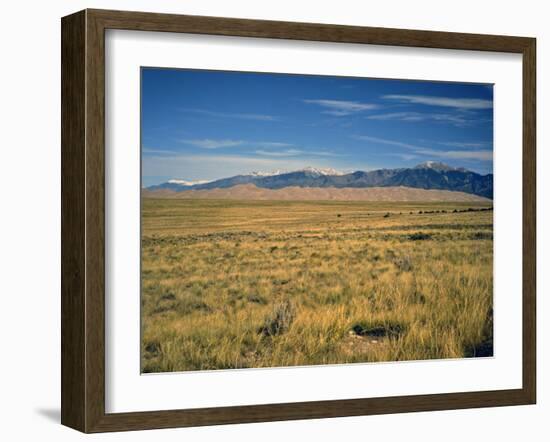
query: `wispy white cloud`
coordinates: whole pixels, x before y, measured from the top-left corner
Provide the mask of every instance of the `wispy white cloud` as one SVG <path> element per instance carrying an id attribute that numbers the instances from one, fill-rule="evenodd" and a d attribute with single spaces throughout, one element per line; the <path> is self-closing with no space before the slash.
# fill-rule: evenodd
<path id="1" fill-rule="evenodd" d="M 359 102 L 355 101 L 333 100 L 325 99 L 304 99 L 303 102 L 305 103 L 318 105 L 328 110 L 322 111 L 323 113 L 334 116 L 344 116 L 364 111 L 378 108 L 379 106 L 375 104 Z"/>
<path id="2" fill-rule="evenodd" d="M 291 143 L 272 141 L 256 141 L 244 140 L 222 139 L 186 139 L 179 142 L 202 149 L 207 149 L 211 150 L 216 149 L 236 147 L 257 149 L 253 152 L 257 155 L 271 157 L 289 157 L 302 155 L 303 156 L 328 156 L 336 157 L 342 155 L 329 150 L 321 149 L 316 150 L 300 148 Z M 179 154 L 175 151 L 147 149 L 146 153 L 169 154 Z"/>
<path id="3" fill-rule="evenodd" d="M 399 121 L 410 122 L 433 121 L 454 124 L 452 125 L 463 126 L 474 122 L 477 120 L 467 118 L 464 114 L 456 115 L 445 113 L 432 113 L 410 112 L 395 112 L 391 113 L 376 114 L 367 116 L 366 118 L 371 120 L 386 121 Z"/>
<path id="4" fill-rule="evenodd" d="M 296 156 L 304 154 L 304 151 L 295 149 L 287 149 L 285 150 L 276 151 L 256 150 L 254 153 L 258 155 L 274 157 L 283 157 Z"/>
<path id="5" fill-rule="evenodd" d="M 417 95 L 405 95 L 391 94 L 382 96 L 383 99 L 392 100 L 410 104 L 419 104 L 432 106 L 447 107 L 470 110 L 490 109 L 493 108 L 493 104 L 492 100 L 465 98 L 444 97 Z"/>
<path id="6" fill-rule="evenodd" d="M 441 151 L 430 149 L 419 149 L 415 152 L 421 155 L 432 157 L 436 157 L 446 159 L 478 160 L 483 161 L 493 161 L 493 152 L 490 150 L 464 151 Z"/>
<path id="7" fill-rule="evenodd" d="M 280 147 L 288 147 L 293 146 L 293 144 L 285 142 L 269 142 L 262 141 L 258 142 L 255 142 L 256 145 L 264 147 L 271 147 L 275 148 Z"/>
<path id="8" fill-rule="evenodd" d="M 408 161 L 419 158 L 419 156 L 415 154 L 399 153 L 390 153 L 386 155 L 397 157 L 405 161 Z"/>
<path id="9" fill-rule="evenodd" d="M 267 114 L 253 113 L 227 112 L 221 112 L 202 109 L 188 108 L 183 109 L 183 111 L 192 113 L 205 115 L 218 118 L 230 118 L 247 120 L 262 121 L 277 121 L 281 119 L 279 117 Z"/>
<path id="10" fill-rule="evenodd" d="M 491 143 L 487 142 L 440 142 L 437 144 L 439 144 L 451 147 L 462 148 L 482 148 L 487 147 L 491 145 Z"/>
<path id="11" fill-rule="evenodd" d="M 409 121 L 413 122 L 422 121 L 428 119 L 429 114 L 425 114 L 417 112 L 396 112 L 392 113 L 376 114 L 365 117 L 368 119 L 385 121 L 386 120 L 392 120 Z"/>
<path id="12" fill-rule="evenodd" d="M 222 148 L 239 146 L 245 143 L 241 140 L 221 139 L 191 139 L 189 140 L 181 140 L 182 143 L 187 144 L 204 149 L 215 149 Z"/>
<path id="13" fill-rule="evenodd" d="M 455 151 L 453 150 L 447 151 L 432 149 L 413 144 L 375 137 L 361 135 L 352 137 L 355 139 L 404 148 L 412 151 L 412 154 L 390 153 L 392 155 L 402 155 L 402 159 L 408 159 L 404 156 L 410 157 L 410 155 L 446 159 L 478 160 L 485 161 L 492 161 L 493 157 L 493 153 L 492 150 L 467 150 Z"/>
<path id="14" fill-rule="evenodd" d="M 263 141 L 237 140 L 228 139 L 185 139 L 180 141 L 181 143 L 204 149 L 213 149 L 243 146 L 251 146 L 270 149 L 285 148 L 293 147 L 292 143 L 285 142 Z"/>
<path id="15" fill-rule="evenodd" d="M 416 149 L 420 147 L 407 143 L 375 137 L 363 135 L 356 135 L 351 138 L 354 138 L 360 140 L 389 145 L 400 147 L 408 149 Z"/>
<path id="16" fill-rule="evenodd" d="M 315 156 L 338 157 L 342 157 L 347 156 L 347 155 L 330 151 L 322 150 L 317 150 L 315 151 L 309 151 L 306 153 Z"/>
<path id="17" fill-rule="evenodd" d="M 274 151 L 260 150 L 256 150 L 254 153 L 258 155 L 276 157 L 281 157 L 300 156 L 300 155 L 312 157 L 339 157 L 343 155 L 334 152 L 323 150 L 311 150 L 289 149 Z"/>
<path id="18" fill-rule="evenodd" d="M 142 149 L 142 153 L 149 154 L 169 154 L 167 155 L 173 154 L 177 154 L 178 152 L 173 150 L 157 149 L 155 149 L 147 147 L 143 147 Z"/>

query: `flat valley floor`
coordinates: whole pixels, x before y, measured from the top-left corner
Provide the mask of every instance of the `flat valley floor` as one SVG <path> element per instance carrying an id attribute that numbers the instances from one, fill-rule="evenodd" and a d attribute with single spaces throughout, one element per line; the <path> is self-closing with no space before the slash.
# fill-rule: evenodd
<path id="1" fill-rule="evenodd" d="M 142 198 L 142 372 L 160 372 L 456 358 L 493 356 L 493 213 L 491 203 L 460 202 L 430 203 L 200 200 Z"/>

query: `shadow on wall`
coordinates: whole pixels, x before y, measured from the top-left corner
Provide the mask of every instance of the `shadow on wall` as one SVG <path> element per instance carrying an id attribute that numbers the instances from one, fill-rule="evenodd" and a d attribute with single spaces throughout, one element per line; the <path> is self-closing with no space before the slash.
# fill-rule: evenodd
<path id="1" fill-rule="evenodd" d="M 39 408 L 41 409 L 36 409 L 35 412 L 46 419 L 56 423 L 60 423 L 60 409 L 56 408 Z"/>

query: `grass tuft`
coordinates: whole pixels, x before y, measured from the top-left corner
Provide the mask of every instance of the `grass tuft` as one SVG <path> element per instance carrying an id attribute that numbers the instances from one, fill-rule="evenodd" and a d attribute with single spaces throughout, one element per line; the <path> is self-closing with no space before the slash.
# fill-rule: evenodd
<path id="1" fill-rule="evenodd" d="M 288 299 L 276 305 L 273 311 L 266 320 L 264 325 L 259 332 L 265 336 L 276 336 L 288 331 L 295 318 L 295 310 L 292 304 Z"/>

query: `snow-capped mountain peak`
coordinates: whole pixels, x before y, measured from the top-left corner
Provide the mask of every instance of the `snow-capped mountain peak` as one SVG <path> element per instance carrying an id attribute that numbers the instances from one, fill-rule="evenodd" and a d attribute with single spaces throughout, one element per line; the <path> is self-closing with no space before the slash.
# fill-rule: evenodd
<path id="1" fill-rule="evenodd" d="M 192 186 L 200 184 L 205 184 L 210 182 L 212 181 L 204 180 L 196 180 L 192 181 L 179 179 L 172 179 L 167 182 L 171 184 L 176 184 L 184 186 Z"/>
<path id="2" fill-rule="evenodd" d="M 459 170 L 455 168 L 441 162 L 433 161 L 426 161 L 426 162 L 419 164 L 414 168 L 417 169 L 432 169 L 438 171 L 450 171 Z"/>
<path id="3" fill-rule="evenodd" d="M 250 173 L 245 176 L 247 176 L 262 177 L 279 175 L 287 172 L 280 170 L 275 170 L 273 171 L 267 171 L 269 172 L 261 171 L 253 171 Z"/>
<path id="4" fill-rule="evenodd" d="M 302 169 L 299 171 L 307 172 L 319 176 L 323 175 L 330 176 L 337 176 L 344 175 L 345 173 L 332 168 L 323 168 L 307 167 Z"/>
<path id="5" fill-rule="evenodd" d="M 333 176 L 344 175 L 345 173 L 332 168 L 317 168 L 308 166 L 304 168 L 296 170 L 280 170 L 280 169 L 272 171 L 253 171 L 245 176 L 261 177 L 265 177 L 274 176 L 292 173 L 299 172 L 306 172 L 312 175 L 319 176 L 325 175 L 326 176 Z"/>

